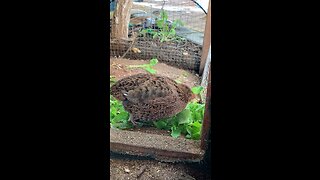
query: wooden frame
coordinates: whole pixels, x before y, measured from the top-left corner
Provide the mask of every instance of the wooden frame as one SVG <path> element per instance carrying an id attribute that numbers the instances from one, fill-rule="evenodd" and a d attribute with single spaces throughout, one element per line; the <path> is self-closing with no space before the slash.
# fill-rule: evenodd
<path id="1" fill-rule="evenodd" d="M 200 64 L 199 74 L 202 75 L 203 73 L 206 62 L 207 57 L 209 52 L 209 50 L 211 43 L 211 0 L 209 0 L 208 13 L 207 13 L 205 29 L 204 36 L 202 52 Z"/>

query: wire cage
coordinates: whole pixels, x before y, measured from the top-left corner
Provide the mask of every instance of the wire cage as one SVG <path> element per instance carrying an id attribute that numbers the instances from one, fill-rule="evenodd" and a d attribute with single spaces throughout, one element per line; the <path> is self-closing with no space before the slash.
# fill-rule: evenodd
<path id="1" fill-rule="evenodd" d="M 177 81 L 188 77 L 190 81 L 185 81 L 185 85 L 191 87 L 195 85 L 204 87 L 204 93 L 199 104 L 204 108 L 204 114 L 201 121 L 201 132 L 195 142 L 184 139 L 175 140 L 171 138 L 167 131 L 162 135 L 160 131 L 153 129 L 151 134 L 147 128 L 136 131 L 115 131 L 111 130 L 110 147 L 112 152 L 143 156 L 151 156 L 162 160 L 183 161 L 187 160 L 199 162 L 202 158 L 208 142 L 208 134 L 210 127 L 211 88 L 210 69 L 210 64 L 211 60 L 210 51 L 207 53 L 211 43 L 207 35 L 210 34 L 211 24 L 206 24 L 209 20 L 211 15 L 210 4 L 210 0 L 131 0 L 130 15 L 128 27 L 128 33 L 126 38 L 110 38 L 110 60 L 111 68 L 110 81 L 112 80 L 111 75 L 120 79 L 129 75 L 132 71 L 128 70 L 128 66 L 135 65 L 133 60 L 150 60 L 155 58 L 160 62 L 174 67 L 161 66 L 163 71 L 157 70 L 157 73 L 167 75 L 171 78 L 175 77 Z M 115 17 L 117 7 L 117 0 L 110 0 L 110 26 L 111 32 L 116 22 Z M 113 60 L 117 58 L 123 60 L 113 64 Z M 125 141 L 122 137 L 129 137 Z M 201 74 L 201 67 L 204 72 Z M 147 141 L 144 137 L 148 137 Z M 165 71 L 169 73 L 164 74 Z"/>
<path id="2" fill-rule="evenodd" d="M 153 58 L 158 58 L 159 62 L 163 62 L 169 65 L 188 70 L 199 72 L 206 19 L 206 15 L 208 8 L 209 0 L 133 0 L 133 4 L 130 13 L 130 20 L 128 38 L 131 40 L 110 39 L 110 57 L 121 57 L 129 59 L 144 60 L 149 60 Z M 114 18 L 112 14 L 116 7 L 117 1 L 115 0 L 110 1 L 110 18 Z M 112 29 L 112 21 L 110 19 Z"/>

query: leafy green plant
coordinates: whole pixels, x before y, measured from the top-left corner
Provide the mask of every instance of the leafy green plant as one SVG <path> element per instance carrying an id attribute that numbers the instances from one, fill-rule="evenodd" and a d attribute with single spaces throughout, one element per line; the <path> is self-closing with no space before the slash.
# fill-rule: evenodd
<path id="1" fill-rule="evenodd" d="M 115 76 L 110 76 L 110 88 L 116 81 Z"/>
<path id="2" fill-rule="evenodd" d="M 128 68 L 140 68 L 144 69 L 150 73 L 153 74 L 157 73 L 156 72 L 156 70 L 151 67 L 155 66 L 158 62 L 159 61 L 155 58 L 154 58 L 150 60 L 149 64 L 135 65 L 128 65 Z"/>
<path id="3" fill-rule="evenodd" d="M 185 39 L 178 36 L 176 36 L 176 31 L 175 29 L 180 26 L 183 26 L 183 22 L 180 20 L 176 20 L 171 23 L 169 23 L 168 18 L 168 13 L 164 10 L 163 9 L 160 13 L 160 18 L 156 20 L 156 24 L 159 29 L 159 30 L 152 29 L 150 28 L 141 30 L 140 33 L 145 36 L 147 34 L 151 34 L 153 38 L 153 39 L 158 38 L 160 39 L 160 42 L 165 42 L 175 40 L 181 40 Z"/>
<path id="4" fill-rule="evenodd" d="M 161 120 L 155 121 L 154 122 L 155 127 L 159 129 L 170 130 L 171 130 L 171 136 L 175 138 L 176 138 L 182 135 L 186 135 L 184 136 L 189 139 L 199 140 L 200 138 L 202 123 L 204 115 L 204 104 L 201 104 L 197 102 L 190 102 L 184 110 L 175 116 L 173 117 Z"/>
<path id="5" fill-rule="evenodd" d="M 191 89 L 194 94 L 199 94 L 205 89 L 201 86 L 197 86 L 195 87 L 194 87 Z"/>
<path id="6" fill-rule="evenodd" d="M 113 97 L 110 94 L 110 124 L 111 128 L 124 129 L 132 128 L 133 126 L 133 125 L 129 120 L 129 113 L 126 111 L 125 111 L 123 106 L 121 102 L 117 100 Z"/>

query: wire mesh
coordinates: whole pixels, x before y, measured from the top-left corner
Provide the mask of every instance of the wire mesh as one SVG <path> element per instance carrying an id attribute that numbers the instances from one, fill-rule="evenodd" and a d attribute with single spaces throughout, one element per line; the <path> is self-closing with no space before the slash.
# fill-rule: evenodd
<path id="1" fill-rule="evenodd" d="M 130 59 L 139 59 L 148 60 L 152 58 L 156 58 L 161 62 L 181 68 L 195 71 L 199 71 L 206 17 L 206 13 L 208 9 L 209 0 L 134 0 L 131 12 L 129 27 L 129 40 L 110 39 L 110 56 L 115 57 L 122 57 Z M 112 13 L 116 6 L 116 1 L 110 1 L 110 12 Z M 167 25 L 165 29 L 158 24 L 162 20 Z M 178 24 L 182 21 L 182 25 L 175 27 L 176 23 Z M 163 10 L 166 14 L 162 13 Z M 172 37 L 172 33 L 175 35 Z"/>

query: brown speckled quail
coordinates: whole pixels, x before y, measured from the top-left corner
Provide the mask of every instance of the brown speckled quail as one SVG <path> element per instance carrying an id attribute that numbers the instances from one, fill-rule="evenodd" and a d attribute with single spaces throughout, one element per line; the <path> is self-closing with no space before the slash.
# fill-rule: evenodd
<path id="1" fill-rule="evenodd" d="M 129 112 L 131 121 L 135 126 L 137 121 L 149 121 L 158 120 L 164 118 L 172 117 L 182 111 L 186 106 L 188 102 L 194 98 L 194 96 L 191 90 L 188 86 L 181 84 L 176 83 L 175 81 L 167 77 L 149 74 L 144 74 L 140 73 L 140 74 L 133 75 L 122 79 L 116 82 L 111 88 L 111 95 L 117 99 L 123 102 L 124 109 Z"/>

